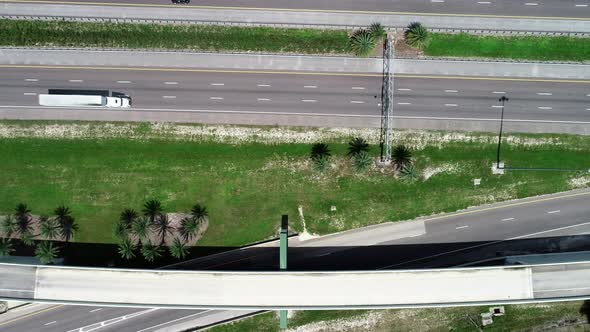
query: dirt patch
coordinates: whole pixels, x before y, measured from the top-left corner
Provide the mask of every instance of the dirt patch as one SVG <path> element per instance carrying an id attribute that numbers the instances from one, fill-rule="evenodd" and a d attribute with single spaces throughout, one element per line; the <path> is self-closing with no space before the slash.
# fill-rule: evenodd
<path id="1" fill-rule="evenodd" d="M 418 58 L 424 56 L 424 52 L 418 49 L 413 48 L 406 43 L 404 33 L 403 31 L 399 31 L 394 34 L 394 38 L 395 42 L 394 47 L 396 57 L 413 58 Z"/>

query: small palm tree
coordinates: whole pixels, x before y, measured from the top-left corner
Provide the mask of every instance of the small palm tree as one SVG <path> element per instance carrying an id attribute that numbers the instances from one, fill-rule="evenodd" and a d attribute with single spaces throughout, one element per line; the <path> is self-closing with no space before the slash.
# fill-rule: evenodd
<path id="1" fill-rule="evenodd" d="M 168 216 L 165 214 L 161 214 L 156 218 L 155 222 L 151 225 L 154 230 L 158 235 L 161 238 L 160 245 L 163 245 L 165 242 L 166 235 L 171 234 L 174 229 L 170 224 L 169 221 Z"/>
<path id="2" fill-rule="evenodd" d="M 7 215 L 2 219 L 1 228 L 2 231 L 6 237 L 10 237 L 17 229 L 16 223 L 13 216 L 11 215 Z"/>
<path id="3" fill-rule="evenodd" d="M 323 155 L 312 159 L 314 169 L 320 172 L 324 172 L 325 171 L 329 168 L 330 164 L 329 159 L 327 156 Z"/>
<path id="4" fill-rule="evenodd" d="M 68 222 L 67 220 L 71 218 L 71 213 L 70 208 L 62 205 L 57 207 L 54 211 L 56 223 L 57 222 L 62 228 L 64 223 Z"/>
<path id="5" fill-rule="evenodd" d="M 50 241 L 42 241 L 36 246 L 35 253 L 36 257 L 40 260 L 42 264 L 53 264 L 58 254 L 58 248 L 53 246 L 53 243 Z"/>
<path id="6" fill-rule="evenodd" d="M 136 219 L 132 225 L 132 231 L 138 239 L 138 246 L 141 246 L 142 241 L 148 238 L 150 225 L 150 221 L 149 221 L 148 217 L 140 217 Z"/>
<path id="7" fill-rule="evenodd" d="M 312 160 L 321 156 L 330 157 L 331 153 L 329 149 L 327 144 L 323 143 L 317 143 L 313 145 L 312 144 L 311 155 Z"/>
<path id="8" fill-rule="evenodd" d="M 118 252 L 121 256 L 123 258 L 129 260 L 135 257 L 135 246 L 129 238 L 123 238 L 119 243 L 118 248 Z"/>
<path id="9" fill-rule="evenodd" d="M 130 230 L 132 226 L 133 222 L 138 216 L 137 212 L 135 210 L 131 209 L 125 209 L 121 214 L 120 216 L 120 220 L 126 228 L 128 230 Z"/>
<path id="10" fill-rule="evenodd" d="M 157 216 L 158 216 L 162 213 L 163 209 L 159 200 L 152 199 L 145 202 L 144 205 L 142 212 L 143 212 L 145 216 L 149 217 L 150 222 L 153 223 L 155 222 Z"/>
<path id="11" fill-rule="evenodd" d="M 376 22 L 370 25 L 369 32 L 373 38 L 377 41 L 381 41 L 385 39 L 387 37 L 387 33 L 384 27 L 379 23 Z"/>
<path id="12" fill-rule="evenodd" d="M 412 160 L 411 159 L 412 155 L 411 152 L 406 146 L 402 145 L 398 145 L 393 151 L 392 158 L 397 168 L 401 170 L 404 166 L 411 164 Z"/>
<path id="13" fill-rule="evenodd" d="M 405 164 L 402 168 L 400 172 L 403 180 L 409 182 L 411 182 L 418 179 L 419 175 L 417 170 L 414 165 L 410 164 Z"/>
<path id="14" fill-rule="evenodd" d="M 143 256 L 148 262 L 152 262 L 161 257 L 162 255 L 162 251 L 161 247 L 152 244 L 148 240 L 148 243 L 143 245 L 141 248 L 141 252 Z"/>
<path id="15" fill-rule="evenodd" d="M 199 229 L 199 224 L 198 219 L 197 219 L 193 217 L 186 217 L 181 220 L 181 224 L 179 228 L 179 232 L 184 241 L 187 242 L 191 241 L 197 234 Z"/>
<path id="16" fill-rule="evenodd" d="M 34 242 L 34 236 L 31 231 L 27 231 L 21 234 L 20 235 L 20 239 L 22 242 L 24 244 L 28 246 L 32 246 Z"/>
<path id="17" fill-rule="evenodd" d="M 49 240 L 51 240 L 56 239 L 59 235 L 60 231 L 60 227 L 55 219 L 50 219 L 46 216 L 41 216 L 39 221 L 40 225 L 40 234 L 45 238 Z"/>
<path id="18" fill-rule="evenodd" d="M 368 152 L 369 150 L 369 145 L 364 139 L 360 137 L 356 137 L 349 142 L 348 153 L 349 156 L 353 156 L 361 152 Z"/>
<path id="19" fill-rule="evenodd" d="M 205 206 L 203 206 L 197 203 L 192 207 L 191 212 L 192 217 L 199 221 L 206 219 L 208 216 L 208 212 Z"/>
<path id="20" fill-rule="evenodd" d="M 60 225 L 60 233 L 62 237 L 66 243 L 70 241 L 73 238 L 75 234 L 79 229 L 79 228 L 73 217 L 69 216 L 69 217 L 62 220 L 59 225 Z"/>
<path id="21" fill-rule="evenodd" d="M 422 23 L 416 22 L 411 22 L 408 26 L 405 32 L 404 32 L 406 43 L 412 47 L 419 48 L 423 48 L 428 45 L 430 37 L 429 33 L 426 27 L 421 24 Z"/>
<path id="22" fill-rule="evenodd" d="M 373 162 L 373 160 L 371 156 L 366 152 L 365 151 L 361 151 L 361 152 L 354 155 L 353 164 L 356 171 L 359 172 L 366 170 Z"/>
<path id="23" fill-rule="evenodd" d="M 115 239 L 119 241 L 121 241 L 127 238 L 128 237 L 128 233 L 129 231 L 125 222 L 121 221 L 116 221 L 113 225 L 112 234 Z"/>
<path id="24" fill-rule="evenodd" d="M 362 29 L 354 33 L 351 39 L 351 47 L 356 56 L 365 57 L 370 56 L 374 49 L 376 41 L 369 31 Z"/>
<path id="25" fill-rule="evenodd" d="M 26 233 L 32 233 L 32 219 L 30 215 L 31 210 L 27 206 L 26 204 L 20 203 L 16 206 L 15 211 L 16 225 L 16 229 L 20 236 Z"/>
<path id="26" fill-rule="evenodd" d="M 172 246 L 169 247 L 170 254 L 175 258 L 179 259 L 183 259 L 187 256 L 189 251 L 187 246 L 178 238 L 175 238 L 173 241 Z"/>
<path id="27" fill-rule="evenodd" d="M 0 240 L 0 257 L 5 256 L 10 256 L 11 253 L 14 252 L 13 246 L 10 238 L 3 238 L 1 239 Z"/>

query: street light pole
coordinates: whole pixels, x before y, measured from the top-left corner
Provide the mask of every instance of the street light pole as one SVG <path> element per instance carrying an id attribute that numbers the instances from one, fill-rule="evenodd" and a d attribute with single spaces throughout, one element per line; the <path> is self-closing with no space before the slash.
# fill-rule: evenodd
<path id="1" fill-rule="evenodd" d="M 499 168 L 500 164 L 500 151 L 502 135 L 503 125 L 504 112 L 505 106 L 505 102 L 510 100 L 506 96 L 502 96 L 499 100 L 502 104 L 500 127 L 498 143 L 497 150 L 497 160 L 496 167 Z"/>

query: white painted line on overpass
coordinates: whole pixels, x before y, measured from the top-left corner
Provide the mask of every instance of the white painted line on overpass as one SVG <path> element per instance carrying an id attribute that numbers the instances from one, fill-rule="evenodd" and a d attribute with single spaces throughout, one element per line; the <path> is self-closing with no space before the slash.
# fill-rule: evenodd
<path id="1" fill-rule="evenodd" d="M 553 107 L 543 106 L 539 106 L 538 109 L 545 110 L 551 110 L 552 108 Z"/>
<path id="2" fill-rule="evenodd" d="M 164 82 L 165 85 L 176 85 L 179 83 L 177 82 Z"/>
<path id="3" fill-rule="evenodd" d="M 510 221 L 516 219 L 512 217 L 511 218 L 507 218 L 500 220 L 503 221 Z"/>
<path id="4" fill-rule="evenodd" d="M 24 80 L 30 82 L 36 82 L 40 80 L 32 78 L 28 78 Z"/>
<path id="5" fill-rule="evenodd" d="M 56 323 L 56 321 L 54 321 L 44 324 L 44 326 L 50 325 Z"/>
<path id="6" fill-rule="evenodd" d="M 554 211 L 549 211 L 546 213 L 551 214 L 558 213 L 561 211 L 559 210 L 552 210 Z"/>
<path id="7" fill-rule="evenodd" d="M 173 320 L 156 325 L 136 331 L 137 332 L 143 332 L 147 331 L 151 329 L 157 328 L 162 326 L 168 324 L 181 320 L 204 314 L 213 310 L 205 310 L 205 311 L 178 318 Z"/>
<path id="8" fill-rule="evenodd" d="M 579 287 L 575 288 L 570 288 L 552 289 L 540 289 L 535 292 L 549 292 L 564 291 L 581 290 L 583 290 L 590 289 L 590 287 Z"/>
<path id="9" fill-rule="evenodd" d="M 30 92 L 27 92 L 23 93 L 23 95 L 28 96 L 33 96 L 38 94 L 36 93 Z"/>
<path id="10" fill-rule="evenodd" d="M 129 84 L 133 82 L 129 81 L 121 80 L 123 81 L 117 81 L 117 83 L 122 84 Z"/>

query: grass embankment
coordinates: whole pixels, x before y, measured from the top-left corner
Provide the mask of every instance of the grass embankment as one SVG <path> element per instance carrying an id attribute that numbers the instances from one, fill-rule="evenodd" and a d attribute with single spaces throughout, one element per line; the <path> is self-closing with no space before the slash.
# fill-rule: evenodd
<path id="1" fill-rule="evenodd" d="M 289 214 L 291 227 L 299 232 L 304 228 L 297 209 L 302 206 L 307 230 L 323 234 L 388 221 L 402 220 L 497 201 L 561 191 L 590 183 L 590 178 L 582 172 L 510 172 L 500 177 L 491 175 L 490 166 L 495 158 L 496 139 L 493 135 L 434 132 L 396 132 L 396 142 L 402 142 L 414 148 L 415 163 L 422 176 L 418 181 L 407 183 L 374 167 L 361 174 L 356 174 L 345 156 L 349 137 L 360 135 L 376 144 L 379 130 L 349 130 L 343 132 L 295 129 L 135 124 L 54 124 L 19 122 L 0 122 L 0 155 L 4 156 L 0 166 L 0 215 L 10 213 L 18 202 L 27 203 L 34 214 L 51 214 L 57 205 L 65 204 L 70 207 L 82 228 L 75 240 L 85 242 L 113 242 L 110 227 L 124 208 L 140 209 L 145 199 L 160 199 L 167 212 L 188 212 L 196 200 L 206 205 L 210 215 L 210 225 L 200 244 L 214 246 L 230 246 L 246 244 L 273 236 L 279 227 L 280 214 Z M 512 166 L 588 168 L 590 164 L 590 137 L 559 135 L 516 135 L 507 137 L 503 147 L 503 160 Z M 277 143 L 310 140 L 330 142 L 333 167 L 323 175 L 313 170 L 309 162 L 310 143 Z M 482 178 L 481 187 L 473 188 L 473 178 Z M 376 157 L 379 151 L 374 144 L 370 153 Z M 331 206 L 336 206 L 337 212 L 330 212 Z"/>
<path id="2" fill-rule="evenodd" d="M 431 40 L 424 50 L 425 55 L 433 56 L 497 58 L 548 61 L 585 61 L 590 60 L 590 38 L 558 37 L 534 37 L 528 36 L 522 37 L 481 36 L 465 34 L 455 34 L 431 33 Z"/>
<path id="3" fill-rule="evenodd" d="M 0 44 L 10 46 L 53 46 L 76 47 L 132 48 L 143 49 L 178 49 L 212 51 L 246 51 L 313 54 L 343 54 L 349 51 L 348 35 L 346 31 L 309 29 L 292 29 L 257 27 L 234 27 L 207 25 L 178 25 L 91 23 L 48 21 L 34 21 L 0 20 Z"/>
<path id="4" fill-rule="evenodd" d="M 478 329 L 473 323 L 479 324 L 481 320 L 479 313 L 488 312 L 489 306 L 472 307 L 389 310 L 327 311 L 299 311 L 288 321 L 289 329 L 296 331 L 322 331 L 326 332 L 337 331 L 401 331 L 405 332 L 446 331 L 464 332 L 474 331 Z M 485 331 L 511 331 L 552 330 L 559 326 L 577 326 L 581 332 L 588 317 L 579 312 L 583 305 L 582 301 L 533 305 L 505 305 L 506 315 L 493 318 L 493 324 L 484 328 Z M 237 322 L 215 327 L 208 331 L 214 332 L 233 332 L 252 331 L 271 332 L 280 331 L 276 312 L 263 314 Z"/>

